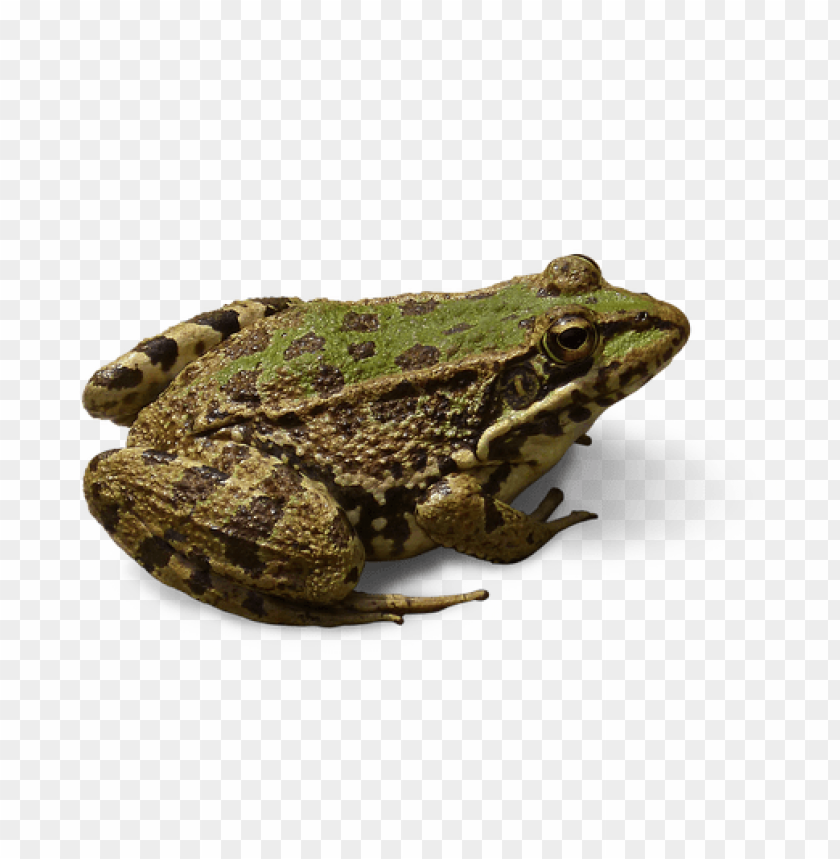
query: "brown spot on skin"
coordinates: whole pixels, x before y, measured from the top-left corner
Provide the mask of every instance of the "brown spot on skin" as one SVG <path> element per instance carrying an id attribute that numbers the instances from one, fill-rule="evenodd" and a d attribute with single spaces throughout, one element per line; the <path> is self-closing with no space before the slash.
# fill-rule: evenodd
<path id="1" fill-rule="evenodd" d="M 219 454 L 217 460 L 217 464 L 222 472 L 232 473 L 239 464 L 248 460 L 253 454 L 251 449 L 243 445 L 229 444 L 224 447 Z"/>
<path id="2" fill-rule="evenodd" d="M 289 412 L 278 416 L 273 421 L 274 426 L 284 429 L 293 429 L 301 427 L 304 425 L 302 418 L 297 414 Z M 260 431 L 269 434 L 273 431 L 271 425 L 260 425 Z"/>
<path id="3" fill-rule="evenodd" d="M 89 463 L 87 468 L 89 472 L 94 473 L 98 470 L 100 464 L 107 459 L 119 452 L 119 449 L 113 449 L 104 451 L 94 456 Z"/>
<path id="4" fill-rule="evenodd" d="M 258 496 L 247 506 L 240 508 L 228 524 L 228 533 L 254 544 L 268 541 L 271 537 L 275 524 L 283 517 L 284 501 L 268 496 Z"/>
<path id="5" fill-rule="evenodd" d="M 619 385 L 622 389 L 629 385 L 630 381 L 638 375 L 639 371 L 637 367 L 630 367 L 619 375 Z"/>
<path id="6" fill-rule="evenodd" d="M 346 331 L 354 331 L 367 332 L 379 330 L 380 325 L 378 315 L 371 313 L 359 313 L 351 311 L 346 314 L 342 323 L 342 329 Z"/>
<path id="7" fill-rule="evenodd" d="M 259 575 L 266 566 L 265 562 L 261 560 L 258 554 L 258 545 L 251 541 L 229 531 L 224 531 L 215 527 L 211 529 L 218 538 L 222 545 L 225 558 L 232 564 L 255 575 Z"/>
<path id="8" fill-rule="evenodd" d="M 186 582 L 192 593 L 199 597 L 211 588 L 212 584 L 209 572 L 203 571 L 194 571 Z"/>
<path id="9" fill-rule="evenodd" d="M 107 533 L 113 534 L 118 526 L 121 512 L 118 504 L 106 502 L 100 502 L 95 505 L 95 513 L 96 517 Z"/>
<path id="10" fill-rule="evenodd" d="M 351 528 L 342 514 L 337 514 L 334 518 L 327 532 L 327 537 L 332 546 L 344 546 L 350 543 L 352 539 L 353 533 Z"/>
<path id="11" fill-rule="evenodd" d="M 430 299 L 424 302 L 418 302 L 414 299 L 409 299 L 400 304 L 402 317 L 426 315 L 432 313 L 439 303 L 434 299 Z"/>
<path id="12" fill-rule="evenodd" d="M 163 540 L 159 536 L 145 538 L 137 548 L 136 557 L 138 563 L 148 571 L 152 571 L 161 569 L 166 566 L 174 553 L 173 549 Z"/>
<path id="13" fill-rule="evenodd" d="M 337 407 L 330 415 L 336 433 L 346 438 L 350 438 L 358 432 L 364 423 L 358 407 L 346 406 Z"/>
<path id="14" fill-rule="evenodd" d="M 260 485 L 265 493 L 275 498 L 279 503 L 285 503 L 297 492 L 302 482 L 302 477 L 298 472 L 284 465 L 279 465 L 274 468 L 269 476 L 262 481 Z"/>
<path id="15" fill-rule="evenodd" d="M 233 309 L 221 310 L 200 314 L 187 321 L 192 323 L 209 327 L 223 335 L 222 336 L 224 340 L 240 330 L 239 314 Z"/>
<path id="16" fill-rule="evenodd" d="M 591 412 L 586 408 L 582 406 L 578 406 L 569 410 L 567 414 L 569 420 L 573 422 L 580 423 L 587 421 L 591 416 Z"/>
<path id="17" fill-rule="evenodd" d="M 478 380 L 478 371 L 471 369 L 465 369 L 457 372 L 451 376 L 446 385 L 449 390 L 458 391 L 462 391 L 469 387 Z"/>
<path id="18" fill-rule="evenodd" d="M 301 337 L 293 341 L 284 352 L 284 357 L 288 360 L 295 358 L 303 354 L 316 353 L 323 350 L 327 340 L 311 331 Z"/>
<path id="19" fill-rule="evenodd" d="M 605 341 L 628 331 L 641 331 L 654 330 L 661 331 L 672 330 L 677 327 L 673 322 L 650 316 L 647 312 L 643 311 L 631 316 L 627 316 L 601 324 L 600 329 L 601 335 Z"/>
<path id="20" fill-rule="evenodd" d="M 413 346 L 394 359 L 395 363 L 403 370 L 413 370 L 425 368 L 433 366 L 437 364 L 440 358 L 440 350 L 433 346 L 425 346 L 418 343 Z"/>
<path id="21" fill-rule="evenodd" d="M 464 332 L 474 327 L 475 326 L 469 323 L 463 322 L 443 332 L 445 336 L 446 335 L 451 335 Z"/>
<path id="22" fill-rule="evenodd" d="M 173 487 L 175 496 L 179 501 L 196 502 L 206 499 L 217 487 L 222 485 L 229 479 L 230 475 L 208 466 L 199 466 L 186 469 L 181 478 Z"/>
<path id="23" fill-rule="evenodd" d="M 174 339 L 160 335 L 143 341 L 136 346 L 134 351 L 140 352 L 148 356 L 153 365 L 160 365 L 162 372 L 168 372 L 178 359 L 179 353 L 178 343 Z"/>
<path id="24" fill-rule="evenodd" d="M 151 466 L 155 466 L 172 462 L 177 459 L 177 455 L 169 452 L 151 449 L 142 451 L 141 458 L 144 464 Z"/>
<path id="25" fill-rule="evenodd" d="M 489 534 L 504 525 L 505 520 L 498 508 L 493 498 L 484 497 L 484 522 L 485 532 Z"/>
<path id="26" fill-rule="evenodd" d="M 490 496 L 495 496 L 500 490 L 502 485 L 509 476 L 512 471 L 512 467 L 510 463 L 506 462 L 496 468 L 490 475 L 488 479 L 484 484 L 483 489 L 484 493 Z"/>
<path id="27" fill-rule="evenodd" d="M 317 377 L 313 379 L 312 384 L 316 392 L 322 397 L 326 397 L 336 393 L 343 389 L 345 382 L 343 374 L 339 368 L 323 364 L 319 368 L 319 372 Z"/>
<path id="28" fill-rule="evenodd" d="M 203 340 L 199 340 L 194 343 L 193 348 L 194 353 L 198 358 L 205 353 L 207 346 Z"/>
<path id="29" fill-rule="evenodd" d="M 248 595 L 244 599 L 241 604 L 244 609 L 260 617 L 264 617 L 267 614 L 263 597 L 253 591 L 249 591 Z"/>
<path id="30" fill-rule="evenodd" d="M 533 316 L 523 319 L 518 323 L 518 327 L 522 328 L 528 331 L 533 331 L 534 327 L 535 327 L 536 317 Z"/>
<path id="31" fill-rule="evenodd" d="M 261 401 L 257 383 L 261 375 L 261 369 L 253 369 L 251 370 L 241 370 L 233 374 L 230 378 L 221 388 L 232 401 L 238 402 L 257 403 Z"/>
<path id="32" fill-rule="evenodd" d="M 269 317 L 283 311 L 292 303 L 291 299 L 282 297 L 267 297 L 263 298 L 256 298 L 254 301 L 265 306 L 265 317 Z"/>
<path id="33" fill-rule="evenodd" d="M 377 423 L 382 424 L 387 422 L 394 423 L 399 423 L 414 415 L 417 410 L 418 401 L 416 397 L 410 397 L 403 399 L 393 399 L 385 400 L 375 403 L 371 403 L 369 407 L 372 417 Z"/>
<path id="34" fill-rule="evenodd" d="M 102 369 L 96 372 L 91 379 L 89 384 L 109 390 L 122 390 L 139 386 L 143 380 L 143 374 L 140 369 L 120 366 Z"/>
<path id="35" fill-rule="evenodd" d="M 541 288 L 537 292 L 537 297 L 556 297 L 562 295 L 562 291 L 556 283 L 551 283 Z"/>
<path id="36" fill-rule="evenodd" d="M 385 392 L 379 397 L 378 402 L 386 402 L 394 400 L 401 400 L 415 397 L 420 393 L 413 383 L 407 380 L 403 380 L 391 389 Z"/>
<path id="37" fill-rule="evenodd" d="M 356 343 L 348 345 L 348 354 L 356 361 L 357 361 L 374 356 L 376 351 L 376 344 L 372 341 L 368 341 L 361 343 Z"/>
<path id="38" fill-rule="evenodd" d="M 255 354 L 264 351 L 269 345 L 272 338 L 268 331 L 262 327 L 253 327 L 247 329 L 241 336 L 225 344 L 224 349 L 225 358 L 230 361 L 246 356 Z"/>
<path id="39" fill-rule="evenodd" d="M 164 531 L 163 538 L 168 544 L 177 543 L 183 543 L 187 540 L 186 536 L 172 528 L 169 528 Z"/>

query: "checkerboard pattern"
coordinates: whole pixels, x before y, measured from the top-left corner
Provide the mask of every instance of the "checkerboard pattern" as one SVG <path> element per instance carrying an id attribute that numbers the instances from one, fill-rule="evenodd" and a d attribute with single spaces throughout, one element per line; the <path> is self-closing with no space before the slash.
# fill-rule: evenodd
<path id="1" fill-rule="evenodd" d="M 840 30 L 828 2 L 306 2 L 4 2 L 0 6 L 0 303 L 2 311 L 2 512 L 0 852 L 5 857 L 564 857 L 779 857 L 827 859 L 840 855 L 840 554 L 835 537 L 840 503 L 837 325 L 838 123 L 830 117 L 840 75 Z M 84 415 L 79 396 L 88 376 L 143 337 L 237 298 L 271 295 L 352 299 L 428 289 L 463 290 L 540 270 L 554 257 L 579 251 L 599 261 L 609 281 L 677 303 L 693 322 L 692 340 L 666 373 L 596 423 L 592 448 L 577 448 L 522 501 L 529 508 L 549 485 L 561 484 L 571 508 L 598 512 L 524 563 L 499 568 L 442 550 L 406 563 L 368 566 L 359 589 L 431 594 L 488 587 L 492 599 L 393 624 L 338 629 L 265 627 L 220 613 L 161 586 L 115 547 L 86 511 L 80 477 L 90 456 L 123 443 L 126 431 Z"/>

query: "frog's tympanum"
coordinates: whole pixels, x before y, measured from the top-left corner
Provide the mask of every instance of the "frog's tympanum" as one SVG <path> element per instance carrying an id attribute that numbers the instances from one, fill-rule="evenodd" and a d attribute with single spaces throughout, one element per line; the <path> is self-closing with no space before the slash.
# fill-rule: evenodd
<path id="1" fill-rule="evenodd" d="M 267 298 L 239 301 L 193 318 L 143 342 L 93 375 L 84 392 L 84 405 L 93 416 L 131 427 L 125 448 L 99 453 L 87 467 L 83 488 L 92 513 L 119 546 L 160 581 L 226 611 L 268 623 L 330 626 L 402 619 L 404 614 L 435 611 L 488 596 L 484 590 L 444 598 L 355 593 L 364 562 L 407 558 L 441 545 L 497 564 L 521 561 L 567 527 L 594 517 L 581 510 L 550 520 L 563 494 L 553 488 L 530 515 L 509 506 L 522 490 L 550 469 L 575 442 L 589 443 L 586 433 L 602 411 L 640 388 L 669 363 L 690 336 L 684 313 L 669 304 L 609 285 L 592 259 L 575 254 L 555 260 L 542 272 L 471 292 L 410 294 L 355 302 Z"/>

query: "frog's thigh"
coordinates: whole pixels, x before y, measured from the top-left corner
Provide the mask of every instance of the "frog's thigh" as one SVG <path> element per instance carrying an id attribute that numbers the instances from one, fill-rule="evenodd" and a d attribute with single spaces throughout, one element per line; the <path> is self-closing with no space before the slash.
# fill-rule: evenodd
<path id="1" fill-rule="evenodd" d="M 159 451 L 135 448 L 107 452 L 92 459 L 85 476 L 85 492 L 91 512 L 120 546 L 142 566 L 168 584 L 177 586 L 199 599 L 222 606 L 220 600 L 234 600 L 257 593 L 292 601 L 327 604 L 339 601 L 356 586 L 364 564 L 364 548 L 343 513 L 329 494 L 319 485 L 272 458 L 235 445 L 238 449 L 229 460 L 229 470 L 219 470 L 194 459 Z"/>
<path id="2" fill-rule="evenodd" d="M 563 495 L 554 489 L 532 515 L 525 514 L 483 492 L 480 484 L 473 476 L 463 473 L 449 476 L 430 487 L 416 512 L 418 523 L 429 536 L 438 543 L 469 555 L 497 563 L 509 563 L 524 559 L 541 547 L 557 533 L 572 525 L 596 517 L 583 511 L 575 511 L 565 517 L 549 522 L 545 521 Z"/>

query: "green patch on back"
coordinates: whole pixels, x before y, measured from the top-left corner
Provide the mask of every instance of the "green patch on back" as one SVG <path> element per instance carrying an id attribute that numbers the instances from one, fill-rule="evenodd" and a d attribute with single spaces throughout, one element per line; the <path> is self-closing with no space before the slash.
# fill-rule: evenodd
<path id="1" fill-rule="evenodd" d="M 509 350 L 526 343 L 530 333 L 526 322 L 560 306 L 586 305 L 597 313 L 628 309 L 656 309 L 656 300 L 601 289 L 580 295 L 539 296 L 533 283 L 515 280 L 487 293 L 456 295 L 426 293 L 419 302 L 415 299 L 368 305 L 316 300 L 302 306 L 294 328 L 276 330 L 271 343 L 262 352 L 238 358 L 218 373 L 222 385 L 237 371 L 261 367 L 261 384 L 271 384 L 280 366 L 298 378 L 305 393 L 314 394 L 316 378 L 325 366 L 340 371 L 345 384 L 355 384 L 425 366 L 466 360 L 474 356 Z M 304 345 L 322 337 L 316 352 Z M 429 363 L 413 364 L 422 355 Z"/>

